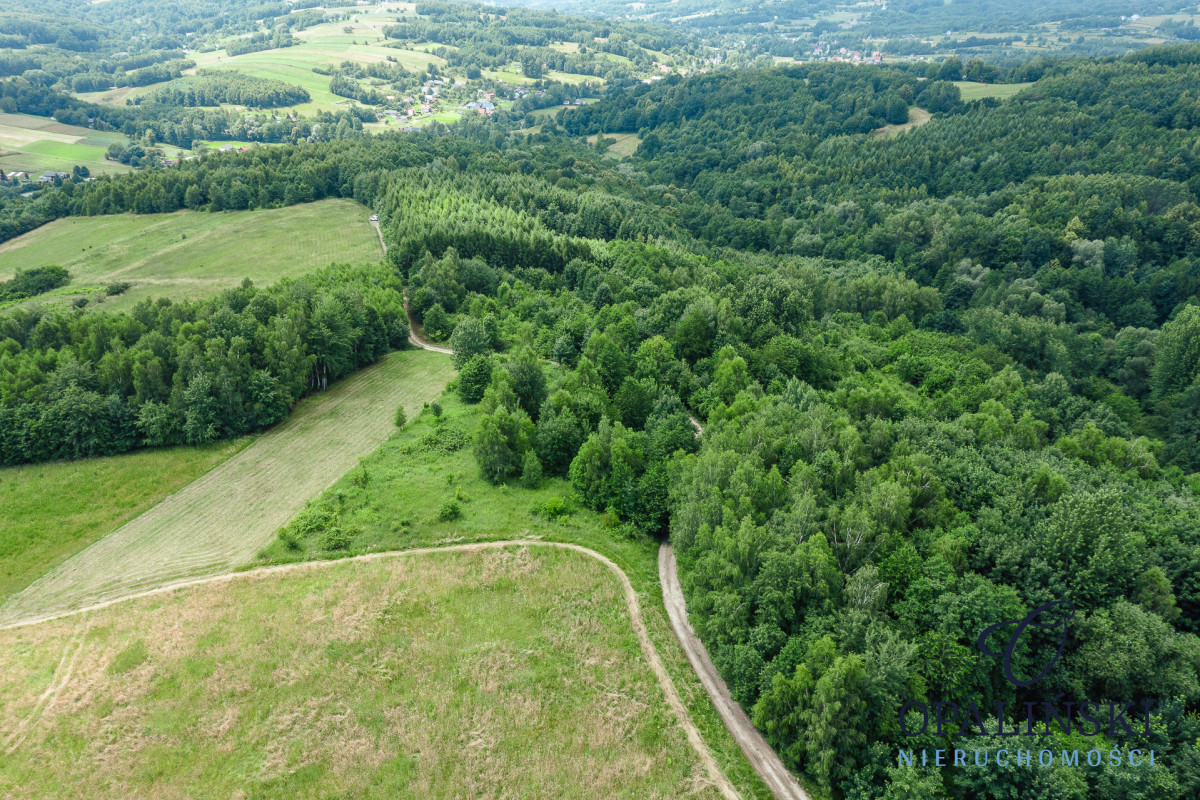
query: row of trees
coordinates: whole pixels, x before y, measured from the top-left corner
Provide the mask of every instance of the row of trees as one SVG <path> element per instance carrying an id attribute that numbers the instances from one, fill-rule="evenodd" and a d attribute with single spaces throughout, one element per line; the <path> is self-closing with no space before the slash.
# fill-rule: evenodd
<path id="1" fill-rule="evenodd" d="M 81 312 L 21 307 L 0 316 L 0 460 L 4 465 L 122 453 L 137 447 L 204 443 L 262 429 L 286 417 L 297 400 L 378 359 L 388 351 L 406 346 L 408 330 L 398 281 L 384 268 L 333 266 L 298 280 L 287 280 L 263 290 L 248 282 L 211 300 L 190 302 L 143 301 L 128 313 Z"/>
<path id="2" fill-rule="evenodd" d="M 137 99 L 141 103 L 163 104 L 187 107 L 232 104 L 260 108 L 272 108 L 306 103 L 311 99 L 309 93 L 302 87 L 276 80 L 245 75 L 231 71 L 202 71 L 197 74 L 178 79 L 159 87 Z"/>

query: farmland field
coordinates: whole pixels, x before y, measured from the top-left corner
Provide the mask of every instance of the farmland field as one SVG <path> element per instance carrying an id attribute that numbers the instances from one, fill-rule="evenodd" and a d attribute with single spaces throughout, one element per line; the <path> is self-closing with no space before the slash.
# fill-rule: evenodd
<path id="1" fill-rule="evenodd" d="M 966 81 L 955 81 L 954 84 L 960 88 L 961 97 L 964 102 L 990 97 L 1001 99 L 1011 97 L 1023 89 L 1028 88 L 1030 84 L 1024 83 L 998 84 L 988 84 Z"/>
<path id="2" fill-rule="evenodd" d="M 378 239 L 368 220 L 370 210 L 350 200 L 334 199 L 278 209 L 215 213 L 183 211 L 171 214 L 65 217 L 0 245 L 0 281 L 9 278 L 15 270 L 56 264 L 69 270 L 73 282 L 56 295 L 64 301 L 85 294 L 102 301 L 100 309 L 125 310 L 141 299 L 163 296 L 178 300 L 207 296 L 238 284 L 246 277 L 261 283 L 271 283 L 283 277 L 295 277 L 335 261 L 353 263 L 378 262 L 382 254 Z M 134 284 L 126 293 L 105 299 L 102 285 L 119 281 Z"/>
<path id="3" fill-rule="evenodd" d="M 205 798 L 379 797 L 717 798 L 643 657 L 617 582 L 603 565 L 583 554 L 538 548 L 409 555 L 249 576 L 140 599 L 82 616 L 0 633 L 0 748 L 0 795 L 34 798 L 182 797 Z"/>
<path id="4" fill-rule="evenodd" d="M 574 543 L 600 552 L 617 564 L 628 576 L 637 593 L 647 629 L 689 713 L 723 771 L 746 800 L 771 797 L 723 725 L 670 628 L 662 601 L 657 562 L 657 543 L 649 537 L 627 537 L 606 526 L 603 517 L 579 506 L 566 479 L 547 479 L 535 490 L 510 485 L 494 486 L 480 477 L 478 466 L 465 437 L 473 431 L 483 415 L 479 405 L 466 405 L 449 390 L 438 400 L 443 410 L 439 418 L 427 409 L 362 462 L 362 468 L 346 475 L 308 505 L 314 517 L 331 511 L 334 526 L 347 535 L 343 546 L 333 552 L 322 546 L 324 534 L 289 535 L 290 545 L 281 538 L 265 549 L 256 563 L 266 565 L 448 544 L 525 538 Z M 444 520 L 442 509 L 453 503 L 460 507 L 457 519 Z M 298 533 L 293 525 L 288 534 Z"/>
<path id="5" fill-rule="evenodd" d="M 332 390 L 304 400 L 289 418 L 204 475 L 66 561 L 0 605 L 0 625 L 46 616 L 198 576 L 226 572 L 248 562 L 311 496 L 323 490 L 381 444 L 394 430 L 394 410 L 402 404 L 410 416 L 439 394 L 454 372 L 447 356 L 421 350 L 395 353 L 337 384 Z"/>
<path id="6" fill-rule="evenodd" d="M 0 533 L 0 603 L 63 560 L 193 480 L 238 451 L 245 444 L 244 440 L 200 446 L 147 450 L 116 456 L 0 469 L 0 518 L 6 521 Z"/>
<path id="7" fill-rule="evenodd" d="M 128 171 L 128 167 L 117 162 L 104 160 L 108 145 L 127 142 L 127 137 L 118 132 L 103 132 L 60 123 L 51 118 L 22 114 L 0 113 L 0 168 L 6 172 L 19 171 L 34 173 L 35 177 L 45 171 L 70 172 L 74 165 L 86 166 L 91 172 L 98 174 Z"/>

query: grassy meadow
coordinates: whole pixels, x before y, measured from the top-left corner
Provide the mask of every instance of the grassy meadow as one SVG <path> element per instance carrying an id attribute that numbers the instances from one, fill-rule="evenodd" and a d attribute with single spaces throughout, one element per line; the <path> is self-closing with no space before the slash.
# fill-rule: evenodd
<path id="1" fill-rule="evenodd" d="M 481 478 L 468 441 L 482 413 L 477 405 L 466 405 L 449 390 L 438 401 L 443 413 L 438 417 L 428 408 L 353 470 L 309 504 L 307 509 L 259 557 L 257 564 L 279 564 L 426 546 L 526 538 L 577 543 L 606 555 L 627 574 L 636 591 L 648 631 L 690 715 L 722 769 L 746 800 L 770 797 L 721 722 L 673 635 L 663 606 L 657 568 L 657 541 L 609 527 L 602 516 L 573 504 L 570 485 L 563 479 L 549 478 L 536 490 L 521 488 L 516 481 L 496 487 Z M 329 525 L 318 525 L 306 535 L 301 530 L 324 517 Z M 458 516 L 450 520 L 446 509 L 456 504 Z M 336 538 L 337 549 L 325 547 Z"/>
<path id="2" fill-rule="evenodd" d="M 84 514 L 82 520 L 64 519 L 60 525 L 43 515 L 43 544 L 24 559 L 24 578 L 38 572 L 38 553 L 43 553 L 40 578 L 0 606 L 0 625 L 39 618 L 195 577 L 226 572 L 246 564 L 311 497 L 325 489 L 386 440 L 394 430 L 394 414 L 398 405 L 414 416 L 426 402 L 437 397 L 454 374 L 448 356 L 418 349 L 389 354 L 379 362 L 302 401 L 289 417 L 216 466 L 111 533 Z M 38 467 L 15 471 L 14 487 L 3 495 L 30 504 L 38 501 Z M 94 543 L 88 548 L 89 536 L 71 528 L 86 521 Z M 49 554 L 62 562 L 50 570 Z M 61 557 L 72 551 L 79 551 L 64 562 Z"/>
<path id="3" fill-rule="evenodd" d="M 1024 89 L 1028 88 L 1030 84 L 1024 83 L 1000 84 L 988 84 L 966 81 L 955 81 L 954 84 L 960 88 L 961 97 L 964 102 L 990 97 L 1000 99 L 1004 99 L 1012 96 Z"/>
<path id="4" fill-rule="evenodd" d="M 127 142 L 127 137 L 117 132 L 102 132 L 60 123 L 51 118 L 22 114 L 0 113 L 0 167 L 5 173 L 16 171 L 33 173 L 35 177 L 46 171 L 70 172 L 75 165 L 85 166 L 94 174 L 127 172 L 130 168 L 117 162 L 105 160 L 105 154 L 110 144 Z"/>
<path id="5" fill-rule="evenodd" d="M 0 532 L 0 603 L 79 550 L 197 478 L 238 451 L 246 440 L 195 447 L 182 447 L 148 450 L 110 457 L 47 463 L 0 469 L 0 518 L 6 521 Z"/>
<path id="6" fill-rule="evenodd" d="M 401 798 L 504 797 L 551 798 L 717 798 L 642 655 L 614 574 L 587 555 L 540 548 L 421 554 L 250 576 L 138 599 L 98 612 L 0 633 L 0 753 L 0 795 L 28 798 L 286 798 L 309 797 Z"/>
<path id="7" fill-rule="evenodd" d="M 284 277 L 296 277 L 333 262 L 367 263 L 381 260 L 382 251 L 377 235 L 368 220 L 371 211 L 351 200 L 333 199 L 278 209 L 214 213 L 182 211 L 171 214 L 64 217 L 0 245 L 0 281 L 9 278 L 16 270 L 57 264 L 69 270 L 73 281 L 49 299 L 64 302 L 86 295 L 101 309 L 126 310 L 140 300 L 152 297 L 166 297 L 177 300 L 208 296 L 237 285 L 246 277 L 265 285 Z M 105 298 L 103 286 L 119 281 L 134 284 L 124 294 Z"/>
<path id="8" fill-rule="evenodd" d="M 613 158 L 622 159 L 633 155 L 642 141 L 638 135 L 633 133 L 604 133 L 591 135 L 587 139 L 588 143 L 594 145 L 600 138 L 616 140 L 609 145 L 606 153 Z"/>

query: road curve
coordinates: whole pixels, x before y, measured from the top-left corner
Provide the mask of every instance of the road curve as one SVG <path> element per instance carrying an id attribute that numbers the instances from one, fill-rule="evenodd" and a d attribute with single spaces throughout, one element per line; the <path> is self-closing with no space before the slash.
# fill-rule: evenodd
<path id="1" fill-rule="evenodd" d="M 688 621 L 686 605 L 678 575 L 676 561 L 671 544 L 664 543 L 659 550 L 659 572 L 664 601 L 672 627 L 692 666 L 717 710 L 725 726 L 753 767 L 777 800 L 810 800 L 809 797 L 758 730 L 754 726 L 741 706 L 733 700 L 726 685 L 715 669 L 702 642 L 696 637 Z"/>
<path id="2" fill-rule="evenodd" d="M 740 800 L 740 795 L 719 767 L 689 715 L 653 643 L 648 636 L 636 593 L 626 573 L 613 561 L 599 552 L 571 543 L 530 540 L 504 540 L 374 553 L 343 559 L 293 563 L 183 581 L 40 619 L 0 626 L 0 631 L 32 625 L 98 610 L 133 599 L 167 593 L 185 587 L 205 585 L 280 573 L 322 568 L 341 563 L 447 552 L 458 552 L 515 547 L 547 547 L 575 551 L 595 559 L 608 568 L 621 584 L 628 613 L 643 655 L 655 676 L 689 743 L 696 752 L 709 780 L 727 800 Z"/>
<path id="3" fill-rule="evenodd" d="M 408 338 L 409 343 L 419 348 L 444 354 L 453 355 L 452 349 L 434 344 L 417 334 L 417 326 L 412 316 L 407 295 L 404 296 L 404 305 L 410 332 Z M 375 220 L 370 220 L 377 234 L 383 251 L 386 256 L 387 246 L 379 222 Z"/>

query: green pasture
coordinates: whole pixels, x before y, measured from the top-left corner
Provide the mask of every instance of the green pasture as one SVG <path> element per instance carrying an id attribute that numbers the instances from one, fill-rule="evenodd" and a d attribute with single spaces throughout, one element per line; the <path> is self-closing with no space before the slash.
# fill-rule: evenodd
<path id="1" fill-rule="evenodd" d="M 240 450 L 248 439 L 196 447 L 180 447 L 141 451 L 117 456 L 48 463 L 0 469 L 0 519 L 7 521 L 0 529 L 0 603 L 82 548 L 155 504 Z"/>
<path id="2" fill-rule="evenodd" d="M 129 168 L 117 162 L 105 160 L 105 154 L 110 144 L 127 142 L 127 137 L 117 132 L 105 132 L 59 123 L 52 118 L 21 114 L 0 113 L 0 168 L 6 172 L 23 171 L 39 175 L 46 171 L 70 172 L 75 165 L 85 166 L 92 172 L 98 174 L 127 171 Z"/>
<path id="3" fill-rule="evenodd" d="M 73 286 L 81 287 L 101 309 L 126 310 L 139 300 L 157 296 L 181 299 L 207 296 L 238 284 L 245 277 L 266 285 L 286 276 L 297 276 L 335 261 L 356 263 L 378 261 L 382 254 L 377 234 L 368 221 L 370 210 L 350 200 L 335 199 L 277 209 L 216 213 L 183 211 L 172 214 L 68 217 L 50 223 L 0 246 L 0 279 L 8 279 L 16 269 L 58 265 L 70 270 Z M 123 281 L 133 284 L 125 293 L 109 298 L 94 287 Z M 81 295 L 62 294 L 58 299 L 65 302 Z"/>
<path id="4" fill-rule="evenodd" d="M 1012 96 L 1031 85 L 1026 83 L 1002 84 L 987 84 L 965 81 L 955 81 L 954 84 L 959 87 L 963 102 L 990 97 L 1000 99 L 1004 99 Z"/>

